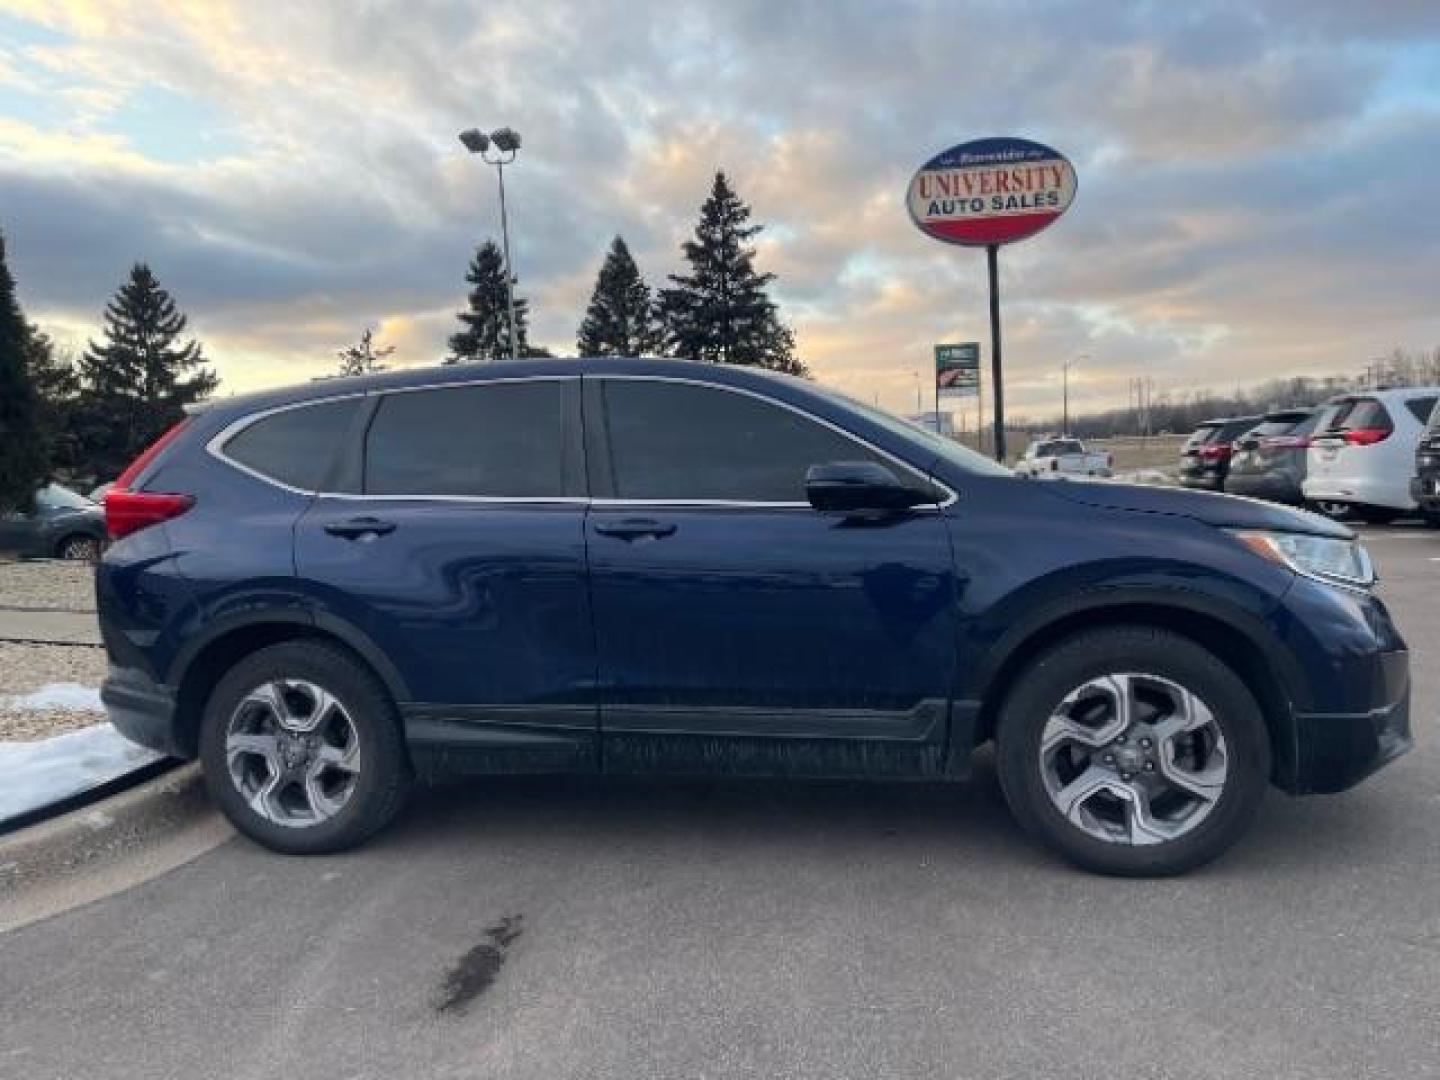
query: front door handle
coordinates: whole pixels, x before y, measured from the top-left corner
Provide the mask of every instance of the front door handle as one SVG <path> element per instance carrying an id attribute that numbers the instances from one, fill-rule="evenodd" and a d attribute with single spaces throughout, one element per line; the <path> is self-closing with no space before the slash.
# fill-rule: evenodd
<path id="1" fill-rule="evenodd" d="M 394 523 L 371 517 L 357 517 L 342 521 L 326 523 L 323 528 L 327 534 L 350 539 L 357 539 L 368 536 L 384 536 L 395 531 L 396 527 Z"/>
<path id="2" fill-rule="evenodd" d="M 670 536 L 676 532 L 677 526 L 672 523 L 664 523 L 651 519 L 631 518 L 617 521 L 597 522 L 594 527 L 597 533 L 629 540 L 645 537 L 657 538 Z"/>

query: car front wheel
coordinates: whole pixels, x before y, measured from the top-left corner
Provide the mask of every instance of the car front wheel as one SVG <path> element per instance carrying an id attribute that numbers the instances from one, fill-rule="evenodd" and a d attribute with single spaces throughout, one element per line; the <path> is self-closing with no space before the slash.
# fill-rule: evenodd
<path id="1" fill-rule="evenodd" d="M 1186 637 L 1149 627 L 1112 627 L 1080 634 L 1050 650 L 1023 673 L 1001 712 L 997 734 L 997 761 L 1004 793 L 1018 820 L 1030 833 L 1074 863 L 1097 872 L 1133 876 L 1171 875 L 1202 865 L 1230 847 L 1246 831 L 1262 799 L 1270 771 L 1269 741 L 1259 707 L 1243 683 L 1225 663 Z"/>
<path id="2" fill-rule="evenodd" d="M 325 642 L 291 641 L 265 648 L 240 661 L 218 684 L 208 704 L 202 726 L 200 750 L 207 786 L 213 798 L 238 830 L 267 847 L 287 854 L 320 854 L 355 846 L 392 821 L 402 808 L 412 780 L 396 709 L 377 678 L 348 653 Z"/>

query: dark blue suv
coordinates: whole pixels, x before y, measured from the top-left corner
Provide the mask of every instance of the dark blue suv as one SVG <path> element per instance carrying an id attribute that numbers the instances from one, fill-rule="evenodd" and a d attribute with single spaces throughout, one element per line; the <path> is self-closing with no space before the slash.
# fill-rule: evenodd
<path id="1" fill-rule="evenodd" d="M 1248 826 L 1268 781 L 1294 793 L 1342 790 L 1409 747 L 1407 650 L 1372 586 L 1369 560 L 1348 529 L 1314 515 L 1222 496 L 1100 483 L 1026 483 L 958 446 L 810 382 L 738 368 L 668 361 L 546 360 L 396 372 L 226 400 L 188 420 L 135 463 L 106 500 L 113 542 L 97 574 L 101 625 L 112 668 L 102 693 L 115 725 L 139 743 L 202 762 L 214 797 L 240 831 L 281 852 L 316 853 L 355 844 L 396 817 L 414 777 L 517 772 L 667 773 L 945 780 L 967 777 L 974 748 L 992 740 L 1005 797 L 1028 830 L 1080 865 L 1117 874 L 1175 873 L 1219 854 Z"/>

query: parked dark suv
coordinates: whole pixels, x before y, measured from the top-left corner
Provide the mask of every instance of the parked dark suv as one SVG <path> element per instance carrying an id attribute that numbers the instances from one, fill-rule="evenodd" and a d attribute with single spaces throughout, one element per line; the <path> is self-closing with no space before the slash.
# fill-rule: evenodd
<path id="1" fill-rule="evenodd" d="M 1217 855 L 1245 830 L 1269 781 L 1292 793 L 1340 791 L 1409 747 L 1407 651 L 1371 584 L 1369 560 L 1348 529 L 1318 516 L 1227 497 L 1112 484 L 1029 484 L 949 441 L 802 379 L 679 361 L 550 360 L 399 372 L 226 400 L 171 432 L 120 479 L 105 501 L 115 539 L 98 570 L 99 614 L 112 669 L 102 692 L 116 726 L 140 743 L 202 762 L 213 797 L 242 832 L 282 852 L 315 853 L 355 844 L 396 817 L 414 777 L 503 772 L 669 773 L 963 779 L 977 745 L 994 740 L 1005 797 L 1028 830 L 1082 866 L 1123 874 L 1177 872 Z"/>
<path id="2" fill-rule="evenodd" d="M 1236 439 L 1262 421 L 1260 415 L 1212 420 L 1200 424 L 1181 448 L 1180 479 L 1183 486 L 1218 491 L 1224 491 Z"/>
<path id="3" fill-rule="evenodd" d="M 1416 473 L 1411 483 L 1411 492 L 1428 524 L 1440 528 L 1440 402 L 1436 403 L 1431 412 L 1426 430 L 1419 443 L 1416 454 Z"/>
<path id="4" fill-rule="evenodd" d="M 1298 505 L 1304 502 L 1302 485 L 1306 475 L 1307 451 L 1323 411 L 1315 409 L 1291 409 L 1268 413 L 1254 426 L 1239 436 L 1235 442 L 1224 484 L 1227 493 Z"/>

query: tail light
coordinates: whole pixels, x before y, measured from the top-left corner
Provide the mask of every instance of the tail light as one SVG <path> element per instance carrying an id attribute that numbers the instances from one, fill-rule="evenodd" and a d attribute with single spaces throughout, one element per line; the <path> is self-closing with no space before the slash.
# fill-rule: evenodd
<path id="1" fill-rule="evenodd" d="M 1209 462 L 1217 462 L 1227 460 L 1231 455 L 1232 447 L 1229 443 L 1204 446 L 1199 450 L 1199 457 L 1203 460 Z"/>
<path id="2" fill-rule="evenodd" d="M 1391 433 L 1391 429 L 1383 428 L 1357 428 L 1344 430 L 1343 434 L 1347 444 L 1357 446 L 1367 446 L 1376 444 L 1385 440 Z"/>
<path id="3" fill-rule="evenodd" d="M 169 520 L 182 514 L 194 504 L 193 496 L 182 494 L 133 491 L 129 487 L 163 449 L 181 433 L 189 422 L 183 420 L 170 428 L 135 459 L 122 473 L 104 499 L 107 533 L 116 540 L 152 525 Z"/>

